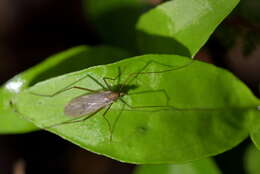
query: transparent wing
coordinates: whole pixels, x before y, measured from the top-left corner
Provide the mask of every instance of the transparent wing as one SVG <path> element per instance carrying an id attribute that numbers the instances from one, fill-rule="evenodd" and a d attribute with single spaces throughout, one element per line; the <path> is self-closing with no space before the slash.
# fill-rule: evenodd
<path id="1" fill-rule="evenodd" d="M 80 96 L 71 100 L 65 107 L 64 110 L 65 115 L 71 116 L 73 117 L 77 117 L 90 114 L 95 112 L 99 110 L 100 109 L 105 107 L 113 102 L 113 100 L 109 99 L 107 96 L 111 94 L 111 91 L 104 91 L 96 93 Z"/>

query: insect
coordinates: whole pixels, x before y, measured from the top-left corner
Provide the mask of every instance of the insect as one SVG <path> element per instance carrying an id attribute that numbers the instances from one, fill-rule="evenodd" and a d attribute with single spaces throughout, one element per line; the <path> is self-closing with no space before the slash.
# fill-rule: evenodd
<path id="1" fill-rule="evenodd" d="M 154 61 L 150 61 L 145 64 L 139 71 L 129 74 L 122 83 L 120 83 L 121 71 L 120 66 L 118 69 L 118 75 L 114 78 L 107 77 L 103 77 L 103 81 L 105 85 L 104 85 L 99 81 L 90 75 L 88 74 L 64 88 L 50 95 L 39 94 L 31 92 L 34 95 L 48 97 L 53 97 L 61 93 L 72 89 L 76 89 L 86 91 L 90 93 L 84 95 L 78 96 L 74 98 L 67 103 L 64 108 L 64 114 L 71 117 L 73 119 L 63 122 L 54 125 L 48 126 L 48 128 L 56 126 L 63 124 L 73 123 L 83 121 L 89 118 L 94 115 L 101 110 L 105 109 L 102 115 L 106 121 L 109 128 L 110 134 L 110 141 L 112 141 L 112 128 L 106 116 L 111 107 L 116 101 L 120 101 L 130 109 L 135 109 L 139 110 L 145 108 L 163 108 L 167 107 L 166 105 L 162 106 L 132 106 L 125 101 L 123 97 L 128 94 L 129 90 L 137 88 L 137 85 L 130 85 L 131 82 L 139 76 L 145 74 L 151 74 L 162 73 L 171 71 L 181 69 L 189 65 L 194 62 L 193 60 L 188 63 L 181 66 L 175 67 L 168 65 L 164 65 L 160 63 Z M 101 87 L 101 90 L 95 90 L 83 87 L 78 86 L 74 85 L 85 78 L 89 78 L 93 80 L 97 85 Z M 155 63 L 168 67 L 167 69 L 159 71 L 153 72 L 149 72 L 145 71 L 150 64 Z M 109 84 L 108 79 L 113 81 L 118 80 L 118 84 L 114 85 Z M 163 90 L 158 90 L 164 92 L 167 98 L 167 93 Z"/>

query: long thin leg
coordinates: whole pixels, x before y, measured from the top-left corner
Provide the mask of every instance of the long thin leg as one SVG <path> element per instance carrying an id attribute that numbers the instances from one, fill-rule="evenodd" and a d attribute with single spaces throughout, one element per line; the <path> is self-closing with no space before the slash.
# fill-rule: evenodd
<path id="1" fill-rule="evenodd" d="M 132 73 L 128 75 L 124 82 L 124 85 L 126 85 L 130 83 L 133 79 L 138 77 L 139 75 L 144 74 L 151 74 L 160 73 L 169 72 L 174 70 L 178 70 L 186 67 L 190 65 L 196 61 L 193 60 L 189 61 L 189 63 L 179 66 L 176 66 L 166 65 L 153 60 L 152 60 L 148 62 L 147 62 L 142 69 L 138 72 Z M 170 67 L 170 68 L 163 70 L 151 72 L 142 72 L 151 64 L 153 63 L 158 64 L 164 66 Z"/>
<path id="2" fill-rule="evenodd" d="M 44 129 L 52 128 L 54 127 L 66 124 L 76 123 L 77 122 L 81 122 L 86 120 L 96 114 L 99 110 L 89 115 L 85 116 L 83 116 L 72 119 L 62 122 L 55 124 L 45 127 L 41 128 Z M 14 112 L 18 114 L 25 119 L 29 120 L 28 119 L 28 118 L 23 115 L 23 114 L 19 112 L 15 105 L 13 101 L 10 101 L 10 105 L 13 109 Z"/>
<path id="3" fill-rule="evenodd" d="M 113 104 L 112 102 L 107 108 L 103 114 L 102 115 L 105 120 L 107 123 L 109 129 L 110 135 L 110 142 L 112 142 L 112 129 L 111 125 L 109 121 L 106 117 L 106 115 L 110 109 Z"/>
<path id="4" fill-rule="evenodd" d="M 110 90 L 112 90 L 112 86 L 109 84 L 107 80 L 111 80 L 115 81 L 115 80 L 119 79 L 118 84 L 120 83 L 121 74 L 121 70 L 119 66 L 118 68 L 118 72 L 117 76 L 113 78 L 109 77 L 103 77 L 103 80 L 106 85 L 106 87 Z"/>
<path id="5" fill-rule="evenodd" d="M 113 121 L 112 130 L 112 135 L 113 133 L 114 132 L 116 128 L 116 124 L 117 124 L 120 118 L 122 113 L 123 113 L 125 106 L 124 102 L 123 104 L 122 102 L 122 106 L 114 122 Z"/>
<path id="6" fill-rule="evenodd" d="M 194 108 L 178 108 L 174 106 L 169 105 L 167 106 L 162 105 L 160 106 L 133 106 L 129 104 L 121 98 L 119 100 L 127 106 L 131 110 L 123 109 L 126 111 L 134 111 L 151 112 L 168 111 L 172 110 L 175 111 L 186 111 L 195 112 L 193 111 L 200 112 L 209 112 L 207 111 L 213 112 L 220 111 L 218 112 L 230 110 L 231 109 L 240 110 L 242 111 L 246 109 L 255 109 L 255 107 L 250 107 L 238 108 L 234 107 L 220 108 L 202 108 L 198 107 Z M 141 110 L 146 108 L 158 108 L 160 109 L 152 110 Z"/>
<path id="7" fill-rule="evenodd" d="M 95 112 L 90 115 L 79 117 L 72 119 L 62 122 L 55 124 L 45 127 L 43 128 L 46 129 L 51 128 L 62 125 L 66 124 L 70 124 L 74 123 L 81 122 L 85 121 L 94 115 L 102 109 L 101 107 L 101 109 Z M 112 142 L 112 129 L 111 125 L 109 121 L 106 117 L 106 115 L 111 107 L 113 103 L 111 103 L 106 109 L 104 113 L 102 115 L 106 122 L 108 126 L 110 134 L 110 142 Z"/>
<path id="8" fill-rule="evenodd" d="M 94 90 L 87 88 L 85 88 L 77 86 L 71 86 L 73 87 L 69 87 L 69 88 L 58 91 L 52 94 L 47 95 L 49 94 L 40 94 L 32 92 L 31 93 L 31 94 L 39 96 L 48 97 L 53 97 L 63 92 L 73 89 L 77 89 L 86 91 L 91 92 L 98 92 L 98 90 Z"/>
<path id="9" fill-rule="evenodd" d="M 168 72 L 176 70 L 182 69 L 190 65 L 196 61 L 192 60 L 188 63 L 180 66 L 174 66 L 171 68 L 164 70 L 152 72 L 143 72 L 139 73 L 139 75 L 142 74 L 152 74 L 161 73 Z"/>
<path id="10" fill-rule="evenodd" d="M 104 108 L 101 108 L 95 112 L 93 112 L 93 113 L 89 115 L 85 115 L 78 117 L 68 120 L 55 124 L 45 127 L 42 129 L 46 129 L 62 125 L 66 124 L 70 124 L 75 123 L 86 121 L 88 119 L 93 116 L 101 110 Z M 105 112 L 109 111 L 107 110 L 107 108 Z M 111 106 L 112 105 L 108 106 L 111 107 Z M 106 120 L 108 121 L 107 118 Z"/>
<path id="11" fill-rule="evenodd" d="M 121 80 L 121 78 L 122 72 L 120 67 L 118 67 L 118 74 L 116 78 L 119 79 L 117 81 L 117 85 L 120 84 Z"/>
<path id="12" fill-rule="evenodd" d="M 163 93 L 166 99 L 166 104 L 168 107 L 170 99 L 170 98 L 168 94 L 165 89 L 159 89 L 157 90 L 150 90 L 137 92 L 126 94 L 129 95 L 143 94 L 146 93 L 154 93 L 159 92 Z"/>
<path id="13" fill-rule="evenodd" d="M 151 106 L 153 105 L 149 106 L 133 106 L 129 104 L 125 101 L 122 99 L 118 99 L 123 103 L 129 108 L 130 108 L 130 110 L 128 109 L 123 109 L 126 111 L 136 111 L 149 112 L 153 112 L 168 111 L 172 110 L 177 111 L 187 111 L 186 109 L 181 108 L 177 108 L 173 106 L 167 105 L 155 106 L 157 105 Z M 195 109 L 190 109 L 189 111 L 195 111 Z M 156 108 L 152 110 L 151 109 L 151 108 Z M 149 109 L 151 110 L 146 110 Z M 157 108 L 159 109 L 156 109 Z"/>
<path id="14" fill-rule="evenodd" d="M 90 89 L 77 86 L 71 86 L 86 78 L 87 77 L 89 77 L 91 79 L 98 85 L 104 89 L 106 89 L 100 82 L 90 75 L 87 75 L 74 82 L 70 84 L 64 88 L 58 91 L 53 93 L 54 94 L 41 94 L 33 92 L 30 92 L 31 94 L 39 96 L 48 97 L 53 97 L 68 90 L 74 89 L 73 88 L 87 91 L 92 92 L 96 92 L 99 90 L 94 90 Z"/>
<path id="15" fill-rule="evenodd" d="M 190 62 L 181 66 L 177 66 L 166 65 L 153 60 L 148 62 L 147 62 L 142 69 L 138 72 L 129 74 L 125 80 L 123 85 L 122 83 L 121 89 L 125 86 L 129 84 L 133 79 L 138 77 L 139 75 L 144 74 L 160 73 L 167 72 L 175 70 L 178 70 L 186 67 L 190 65 L 194 62 L 194 60 L 188 61 Z M 167 110 L 171 109 L 178 110 L 182 110 L 184 109 L 180 109 L 173 106 L 169 106 L 169 101 L 170 99 L 167 93 L 164 89 L 158 89 L 160 90 L 150 91 L 145 91 L 142 93 L 151 92 L 163 92 L 166 97 L 166 105 L 156 106 L 132 106 L 130 105 L 121 98 L 118 99 L 125 104 L 128 108 L 133 109 L 138 109 L 138 110 L 143 108 L 162 108 L 158 110 Z M 164 70 L 149 72 L 143 72 L 150 64 L 154 63 L 164 66 L 171 67 L 169 68 Z M 134 94 L 133 92 L 132 94 Z M 130 93 L 129 95 L 131 95 Z"/>
<path id="16" fill-rule="evenodd" d="M 73 119 L 67 120 L 66 121 L 51 125 L 43 128 L 44 129 L 52 128 L 55 127 L 66 124 L 70 124 L 74 123 L 81 122 L 85 121 L 96 114 L 96 113 L 100 111 L 100 110 L 97 111 L 89 115 L 86 115 L 79 117 Z"/>
<path id="17" fill-rule="evenodd" d="M 127 106 L 128 108 L 133 109 L 137 109 L 152 108 L 166 108 L 170 106 L 161 105 L 161 106 L 152 105 L 148 106 L 133 106 L 129 104 L 121 98 L 119 100 Z"/>
<path id="18" fill-rule="evenodd" d="M 107 89 L 105 86 L 96 79 L 90 75 L 86 75 L 91 79 L 97 84 L 105 90 L 106 89 Z"/>
<path id="19" fill-rule="evenodd" d="M 112 90 L 112 86 L 109 84 L 107 80 L 117 80 L 115 78 L 105 77 L 103 77 L 103 80 L 107 87 L 110 91 Z"/>
<path id="20" fill-rule="evenodd" d="M 132 73 L 127 76 L 125 80 L 122 84 L 120 88 L 120 90 L 125 86 L 131 82 L 134 78 L 132 80 L 131 79 L 132 76 L 136 76 L 134 77 L 137 78 L 139 74 L 147 68 L 151 63 L 151 61 L 149 61 L 149 63 L 148 61 L 142 69 L 139 69 L 141 70 L 135 73 Z"/>
<path id="21" fill-rule="evenodd" d="M 185 64 L 184 65 L 176 66 L 164 64 L 154 60 L 150 61 L 149 64 L 153 64 L 152 63 L 167 67 L 170 69 L 168 69 L 163 70 L 152 72 L 141 72 L 141 74 L 152 73 L 157 73 L 166 72 L 174 70 L 178 70 L 186 67 L 190 65 L 195 62 L 193 58 L 192 60 Z"/>

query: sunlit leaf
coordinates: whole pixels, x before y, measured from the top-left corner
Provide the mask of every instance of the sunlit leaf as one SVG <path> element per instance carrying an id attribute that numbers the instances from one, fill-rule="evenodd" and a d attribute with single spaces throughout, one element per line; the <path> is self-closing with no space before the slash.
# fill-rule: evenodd
<path id="1" fill-rule="evenodd" d="M 173 0 L 162 4 L 146 13 L 141 17 L 137 24 L 139 49 L 140 49 L 142 53 L 170 53 L 187 56 L 194 56 L 202 46 L 203 46 L 215 29 L 221 22 L 232 10 L 237 4 L 239 0 L 177 0 Z"/>
<path id="2" fill-rule="evenodd" d="M 247 137 L 250 118 L 255 115 L 260 115 L 256 108 L 260 102 L 242 82 L 230 73 L 214 66 L 187 58 L 173 55 L 147 55 L 134 58 L 126 59 L 117 63 L 94 67 L 41 82 L 20 93 L 13 101 L 17 110 L 25 118 L 31 121 L 40 127 L 45 128 L 54 133 L 86 149 L 124 162 L 144 164 L 155 163 L 177 163 L 189 161 L 221 153 L 235 146 Z M 64 114 L 64 107 L 68 102 L 76 97 L 86 94 L 86 91 L 76 89 L 66 90 L 53 97 L 44 97 L 43 95 L 54 93 L 76 81 L 74 85 L 91 89 L 102 90 L 100 85 L 86 75 L 90 75 L 104 85 L 103 77 L 117 77 L 119 67 L 122 73 L 119 77 L 124 89 L 129 88 L 128 94 L 122 97 L 129 105 L 147 107 L 142 109 L 132 109 L 123 104 L 120 100 L 116 101 L 107 113 L 108 124 L 102 115 L 106 110 L 101 110 L 84 121 L 67 124 L 58 124 L 73 119 Z M 118 80 L 108 80 L 112 87 L 116 86 Z M 109 124 L 113 127 L 112 142 L 110 138 Z M 140 71 L 145 72 L 138 76 L 128 75 Z M 178 70 L 172 70 L 179 66 Z"/>

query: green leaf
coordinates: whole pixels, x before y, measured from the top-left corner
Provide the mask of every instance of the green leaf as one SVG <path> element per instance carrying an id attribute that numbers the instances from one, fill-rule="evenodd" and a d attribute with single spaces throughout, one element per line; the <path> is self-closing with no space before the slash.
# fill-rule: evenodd
<path id="1" fill-rule="evenodd" d="M 260 150 L 260 124 L 259 126 L 260 122 L 260 118 L 259 118 L 260 116 L 258 115 L 254 115 L 252 120 L 251 123 L 250 136 L 252 140 L 256 147 Z M 260 107 L 259 105 L 258 107 Z"/>
<path id="2" fill-rule="evenodd" d="M 259 174 L 260 172 L 260 165 L 259 167 L 260 161 L 260 152 L 255 146 L 251 144 L 248 148 L 245 155 L 245 162 L 244 160 L 245 165 L 245 169 L 247 174 Z"/>
<path id="3" fill-rule="evenodd" d="M 240 0 L 178 0 L 174 0 L 165 3 L 151 10 L 143 15 L 138 22 L 137 26 L 139 47 L 142 53 L 170 53 L 192 57 L 197 53 L 199 49 L 203 46 L 215 29 L 220 23 L 232 10 Z"/>
<path id="4" fill-rule="evenodd" d="M 129 54 L 122 50 L 116 48 L 104 46 L 93 48 L 85 46 L 78 46 L 50 57 L 45 61 L 30 69 L 24 72 L 17 75 L 1 87 L 0 92 L 0 133 L 22 133 L 38 129 L 34 125 L 28 122 L 17 117 L 17 113 L 15 113 L 13 108 L 10 107 L 10 103 L 11 99 L 15 96 L 21 91 L 27 88 L 40 81 L 66 73 L 86 68 L 90 66 L 97 65 L 104 63 L 109 63 L 114 61 L 119 60 L 124 57 L 129 56 Z"/>
<path id="5" fill-rule="evenodd" d="M 252 119 L 250 123 L 250 137 L 257 148 L 260 150 L 260 115 L 254 115 L 253 114 Z M 260 105 L 258 105 L 258 109 L 260 113 Z"/>
<path id="6" fill-rule="evenodd" d="M 0 133 L 2 134 L 19 133 L 23 133 L 39 129 L 32 124 L 27 121 L 20 119 L 14 111 L 14 109 L 10 107 L 10 102 L 12 98 L 16 95 L 16 91 L 15 88 L 19 90 L 20 86 L 23 86 L 23 81 L 20 81 L 18 77 L 17 79 L 13 79 L 11 80 L 4 86 L 0 89 L 0 97 L 1 95 L 0 102 Z M 15 90 L 10 90 L 13 88 Z"/>
<path id="7" fill-rule="evenodd" d="M 202 159 L 204 160 L 200 160 L 184 164 L 178 164 L 172 165 L 174 164 L 156 165 L 147 165 L 139 166 L 135 169 L 134 174 L 221 174 L 220 170 L 218 168 L 212 159 Z"/>
<path id="8" fill-rule="evenodd" d="M 149 7 L 147 2 L 138 0 L 84 0 L 83 2 L 87 18 L 90 18 L 95 25 L 97 31 L 101 38 L 104 43 L 132 50 L 136 50 L 136 36 L 135 25 L 139 17 L 144 11 L 148 10 Z"/>
<path id="9" fill-rule="evenodd" d="M 42 127 L 88 150 L 125 162 L 142 164 L 161 163 L 180 163 L 218 154 L 235 146 L 248 136 L 248 123 L 252 115 L 260 115 L 256 108 L 260 102 L 244 84 L 229 72 L 209 64 L 174 55 L 144 55 L 112 64 L 94 67 L 41 82 L 20 93 L 14 101 L 15 107 L 25 118 Z M 84 121 L 62 124 L 64 122 L 70 122 L 72 118 L 64 114 L 64 107 L 71 100 L 78 96 L 85 95 L 86 91 L 75 89 L 60 92 L 64 88 L 73 83 L 77 86 L 101 90 L 100 85 L 86 75 L 90 75 L 104 85 L 102 77 L 117 77 L 119 67 L 122 71 L 120 81 L 125 85 L 123 89 L 130 88 L 127 95 L 122 98 L 130 105 L 147 107 L 142 109 L 130 109 L 119 100 L 114 103 L 106 116 L 110 124 L 108 124 L 102 115 L 106 110 L 101 110 Z M 52 94 L 59 91 L 59 95 L 52 97 L 46 97 L 38 95 Z M 109 125 L 113 128 L 111 142 L 110 137 Z M 116 87 L 116 81 L 109 80 L 113 87 Z M 166 106 L 167 102 L 167 95 L 170 100 L 168 102 L 170 106 Z M 142 71 L 137 78 L 135 73 Z M 174 66 L 181 68 L 173 71 Z M 128 86 L 124 83 L 128 81 Z"/>

